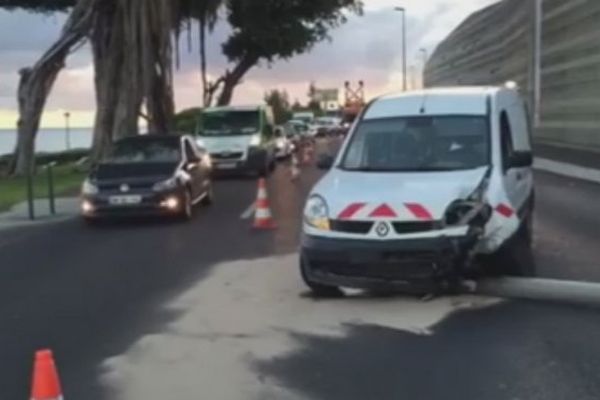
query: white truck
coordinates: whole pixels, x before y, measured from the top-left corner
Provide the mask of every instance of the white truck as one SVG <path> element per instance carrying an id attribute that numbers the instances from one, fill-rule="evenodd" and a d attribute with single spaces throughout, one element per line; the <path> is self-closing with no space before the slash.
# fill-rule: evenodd
<path id="1" fill-rule="evenodd" d="M 365 108 L 346 139 L 336 159 L 326 157 L 319 161 L 319 166 L 330 170 L 313 189 L 305 206 L 300 266 L 303 281 L 317 294 L 325 295 L 337 293 L 339 287 L 372 288 L 402 288 L 422 292 L 449 285 L 478 264 L 475 260 L 484 255 L 489 262 L 484 267 L 495 265 L 508 274 L 533 275 L 534 269 L 530 250 L 534 201 L 531 141 L 525 106 L 517 91 L 502 87 L 468 87 L 429 90 L 389 95 L 375 99 Z"/>

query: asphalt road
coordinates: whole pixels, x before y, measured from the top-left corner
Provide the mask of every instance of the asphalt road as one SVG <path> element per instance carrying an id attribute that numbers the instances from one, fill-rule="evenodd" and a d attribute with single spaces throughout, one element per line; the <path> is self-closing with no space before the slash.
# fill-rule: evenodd
<path id="1" fill-rule="evenodd" d="M 366 398 L 487 399 L 594 399 L 599 397 L 600 319 L 596 310 L 522 302 L 499 302 L 473 297 L 461 297 L 424 303 L 411 298 L 372 299 L 356 293 L 343 300 L 319 301 L 308 298 L 297 276 L 295 255 L 303 200 L 319 172 L 305 169 L 300 183 L 290 183 L 287 169 L 281 166 L 269 183 L 272 206 L 280 229 L 272 232 L 253 232 L 249 221 L 239 218 L 255 199 L 256 181 L 233 179 L 218 181 L 215 206 L 200 209 L 190 224 L 132 221 L 89 229 L 76 220 L 0 232 L 0 399 L 23 399 L 28 397 L 32 355 L 37 348 L 50 347 L 55 351 L 67 399 L 266 399 L 362 399 Z M 600 186 L 541 173 L 537 173 L 536 259 L 541 276 L 600 281 L 598 234 Z"/>

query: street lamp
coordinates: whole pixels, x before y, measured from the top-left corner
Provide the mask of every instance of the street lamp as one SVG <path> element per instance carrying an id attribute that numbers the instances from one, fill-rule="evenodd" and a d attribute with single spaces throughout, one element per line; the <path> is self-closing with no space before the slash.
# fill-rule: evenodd
<path id="1" fill-rule="evenodd" d="M 403 91 L 407 91 L 407 58 L 406 54 L 407 50 L 406 39 L 406 9 L 403 7 L 396 7 L 393 9 L 402 13 L 402 45 L 403 67 Z"/>
<path id="2" fill-rule="evenodd" d="M 425 85 L 425 70 L 427 65 L 428 59 L 428 50 L 425 48 L 420 48 L 419 51 L 420 54 L 422 54 L 423 63 L 422 72 L 422 78 L 421 76 L 422 83 L 421 85 L 424 89 Z"/>
<path id="3" fill-rule="evenodd" d="M 65 123 L 65 141 L 66 149 L 69 150 L 71 149 L 70 120 L 70 115 L 69 111 L 64 113 Z"/>

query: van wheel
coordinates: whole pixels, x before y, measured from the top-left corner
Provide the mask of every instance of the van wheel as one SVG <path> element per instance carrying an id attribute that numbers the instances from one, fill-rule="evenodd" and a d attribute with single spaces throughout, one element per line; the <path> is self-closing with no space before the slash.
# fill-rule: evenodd
<path id="1" fill-rule="evenodd" d="M 536 269 L 535 260 L 532 249 L 532 218 L 530 215 L 522 224 L 519 230 L 507 243 L 488 259 L 491 268 L 494 273 L 519 277 L 532 277 L 536 276 Z"/>
<path id="2" fill-rule="evenodd" d="M 311 281 L 307 274 L 306 270 L 308 266 L 305 261 L 304 257 L 301 256 L 300 261 L 300 265 L 301 275 L 304 282 L 308 287 L 316 298 L 335 298 L 342 297 L 343 293 L 338 287 L 334 286 L 325 285 L 321 284 Z"/>

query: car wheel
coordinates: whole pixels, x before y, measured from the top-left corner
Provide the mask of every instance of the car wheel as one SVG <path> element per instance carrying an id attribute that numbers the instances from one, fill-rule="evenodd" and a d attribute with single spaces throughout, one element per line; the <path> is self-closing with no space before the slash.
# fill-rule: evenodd
<path id="1" fill-rule="evenodd" d="M 300 269 L 302 278 L 304 282 L 308 287 L 311 291 L 315 297 L 322 298 L 335 298 L 343 296 L 343 292 L 339 288 L 335 286 L 324 285 L 311 281 L 308 275 L 306 270 L 308 267 L 304 258 L 305 257 L 300 257 Z"/>
<path id="2" fill-rule="evenodd" d="M 207 206 L 212 205 L 214 202 L 214 192 L 213 185 L 212 182 L 209 186 L 209 187 L 206 194 L 201 203 L 202 205 Z"/>
<path id="3" fill-rule="evenodd" d="M 185 221 L 188 221 L 192 219 L 193 215 L 193 207 L 191 195 L 189 190 L 186 190 L 183 197 L 183 201 L 181 213 L 181 219 Z"/>
<path id="4" fill-rule="evenodd" d="M 489 261 L 491 269 L 495 273 L 511 276 L 522 277 L 532 277 L 536 276 L 536 269 L 535 260 L 532 249 L 531 231 L 532 223 L 532 218 L 530 215 L 522 224 L 518 232 L 501 248 L 494 254 L 490 256 Z"/>

